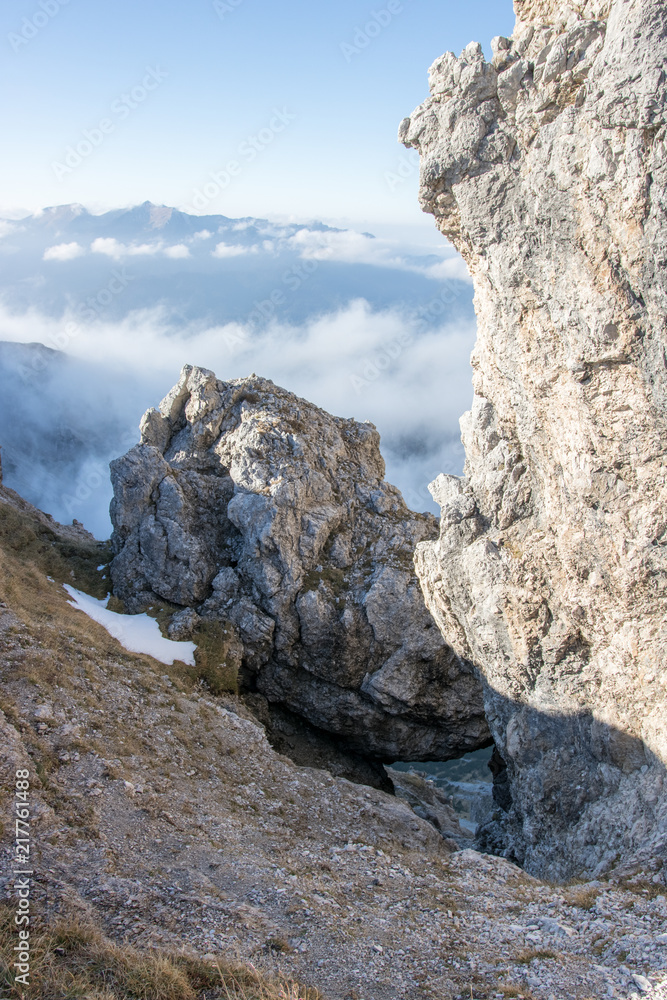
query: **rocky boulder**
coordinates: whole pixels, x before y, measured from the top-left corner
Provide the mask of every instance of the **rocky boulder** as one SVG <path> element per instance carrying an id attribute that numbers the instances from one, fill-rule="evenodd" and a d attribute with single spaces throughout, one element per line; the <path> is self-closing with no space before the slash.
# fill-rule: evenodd
<path id="1" fill-rule="evenodd" d="M 219 381 L 212 372 L 187 366 L 173 391 L 143 418 L 141 443 L 112 465 L 113 593 L 133 612 L 162 600 L 176 606 L 171 631 L 182 635 L 198 619 L 221 621 L 240 651 L 242 682 L 328 732 L 344 737 L 351 748 L 381 759 L 446 759 L 490 743 L 479 681 L 470 665 L 445 643 L 426 608 L 412 562 L 415 545 L 438 534 L 436 518 L 408 510 L 398 490 L 385 482 L 378 433 L 372 424 L 334 417 L 260 377 Z"/>
<path id="2" fill-rule="evenodd" d="M 666 267 L 667 7 L 662 0 L 588 0 L 579 4 L 542 0 L 516 0 L 517 24 L 513 38 L 494 38 L 492 62 L 486 62 L 479 44 L 439 58 L 430 69 L 430 98 L 401 124 L 400 138 L 421 153 L 421 204 L 464 255 L 475 283 L 479 334 L 473 357 L 475 399 L 461 423 L 467 459 L 464 479 L 441 475 L 431 489 L 442 508 L 440 538 L 419 543 L 416 563 L 427 601 L 447 641 L 481 671 L 490 728 L 504 763 L 504 818 L 486 830 L 486 845 L 550 876 L 607 870 L 619 860 L 652 853 L 667 858 L 667 487 L 667 272 Z"/>

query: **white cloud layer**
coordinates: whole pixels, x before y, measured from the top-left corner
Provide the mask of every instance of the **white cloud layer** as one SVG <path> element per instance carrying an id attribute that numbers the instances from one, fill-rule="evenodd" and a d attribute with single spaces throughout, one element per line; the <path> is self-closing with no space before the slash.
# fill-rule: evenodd
<path id="1" fill-rule="evenodd" d="M 210 253 L 217 259 L 227 259 L 249 255 L 262 254 L 273 257 L 283 254 L 294 254 L 307 261 L 366 265 L 384 269 L 409 271 L 436 281 L 456 280 L 470 283 L 470 277 L 463 259 L 446 243 L 429 253 L 422 247 L 410 247 L 394 241 L 348 230 L 339 231 L 303 228 L 287 236 L 284 227 L 267 223 L 260 227 L 255 225 L 259 239 L 255 242 L 243 244 L 220 241 Z M 198 244 L 214 236 L 209 230 L 201 230 L 185 242 L 165 247 L 161 240 L 149 243 L 124 243 L 112 237 L 100 237 L 95 239 L 90 246 L 90 252 L 108 256 L 117 261 L 127 257 L 163 254 L 169 259 L 188 259 Z M 81 256 L 89 251 L 77 243 L 64 243 L 46 249 L 43 260 L 68 261 Z M 241 221 L 233 226 L 233 230 L 245 231 L 252 223 Z"/>
<path id="2" fill-rule="evenodd" d="M 257 247 L 235 244 L 228 244 L 220 241 L 211 253 L 212 256 L 221 259 L 225 259 L 258 252 Z"/>
<path id="3" fill-rule="evenodd" d="M 235 323 L 206 328 L 187 327 L 175 335 L 168 316 L 159 309 L 132 313 L 118 323 L 101 321 L 87 326 L 72 317 L 68 336 L 68 317 L 59 322 L 34 312 L 19 317 L 0 307 L 0 324 L 4 340 L 37 341 L 99 367 L 111 385 L 133 384 L 133 414 L 126 433 L 136 433 L 136 409 L 156 405 L 177 379 L 182 365 L 188 363 L 210 368 L 223 380 L 258 373 L 338 415 L 371 420 L 381 432 L 388 480 L 401 488 L 409 505 L 419 510 L 434 509 L 426 487 L 441 471 L 460 475 L 463 460 L 458 427 L 459 416 L 470 406 L 472 395 L 469 355 L 474 342 L 474 324 L 433 320 L 432 324 L 396 309 L 375 311 L 362 299 L 298 326 L 273 321 L 258 329 Z M 108 496 L 101 491 L 88 502 L 100 508 L 75 514 L 84 523 L 104 523 Z"/>
<path id="4" fill-rule="evenodd" d="M 166 257 L 173 259 L 184 259 L 190 257 L 190 249 L 184 244 L 178 244 L 166 248 L 164 252 Z"/>
<path id="5" fill-rule="evenodd" d="M 156 254 L 162 247 L 161 243 L 149 244 L 124 244 L 114 238 L 100 238 L 94 240 L 90 247 L 92 252 L 106 255 L 118 260 L 126 256 L 149 255 Z"/>
<path id="6" fill-rule="evenodd" d="M 422 274 L 435 280 L 448 278 L 471 282 L 466 265 L 453 248 L 442 247 L 448 255 L 443 261 L 432 264 L 418 263 L 397 244 L 392 241 L 355 232 L 351 230 L 339 231 L 326 231 L 302 229 L 285 241 L 303 258 L 320 261 L 367 264 L 379 267 L 406 270 Z"/>
<path id="7" fill-rule="evenodd" d="M 83 247 L 76 242 L 71 242 L 55 245 L 46 249 L 43 255 L 43 260 L 48 261 L 68 261 L 74 259 L 83 255 L 85 251 Z"/>

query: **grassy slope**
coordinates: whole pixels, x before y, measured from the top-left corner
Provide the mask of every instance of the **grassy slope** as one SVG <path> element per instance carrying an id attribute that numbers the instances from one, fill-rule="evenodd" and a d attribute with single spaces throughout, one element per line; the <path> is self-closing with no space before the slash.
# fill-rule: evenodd
<path id="1" fill-rule="evenodd" d="M 251 967 L 220 962 L 212 964 L 155 950 L 148 953 L 112 942 L 95 923 L 74 915 L 48 919 L 39 914 L 31 945 L 36 958 L 31 967 L 31 983 L 27 989 L 15 983 L 12 968 L 16 939 L 13 908 L 5 903 L 0 908 L 0 996 L 40 1000 L 63 1000 L 80 997 L 89 1000 L 201 1000 L 222 997 L 238 1000 L 316 1000 L 318 992 L 292 982 L 272 980 Z M 83 531 L 60 526 L 33 509 L 11 491 L 0 488 L 0 600 L 20 618 L 22 633 L 26 626 L 35 643 L 21 659 L 16 678 L 46 694 L 55 684 L 67 687 L 74 658 L 118 656 L 119 646 L 106 631 L 69 605 L 60 584 L 68 583 L 97 597 L 106 596 L 105 575 L 110 553 L 108 543 L 99 543 Z M 32 779 L 48 795 L 49 775 L 58 764 L 36 734 L 21 724 L 15 707 L 5 694 L 0 694 L 0 706 L 9 721 L 17 723 L 39 776 Z M 3 815 L 8 813 L 10 782 L 2 781 Z M 127 656 L 126 660 L 140 661 L 151 670 L 153 664 L 148 657 Z M 75 744 L 83 751 L 96 742 L 84 737 Z M 182 674 L 184 681 L 197 682 L 183 666 Z"/>

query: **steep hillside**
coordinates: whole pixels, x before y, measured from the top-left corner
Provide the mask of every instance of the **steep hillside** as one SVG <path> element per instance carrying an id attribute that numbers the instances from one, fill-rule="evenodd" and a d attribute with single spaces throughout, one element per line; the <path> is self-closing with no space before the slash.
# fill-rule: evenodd
<path id="1" fill-rule="evenodd" d="M 64 995 L 110 1000 L 212 1000 L 217 996 L 272 1000 L 280 991 L 247 970 L 233 974 L 229 963 L 250 961 L 264 973 L 314 983 L 331 1000 L 361 996 L 375 1000 L 467 996 L 473 983 L 476 996 L 599 997 L 610 982 L 627 991 L 636 985 L 630 974 L 654 974 L 663 962 L 645 943 L 666 918 L 665 902 L 645 871 L 624 882 L 556 889 L 532 879 L 507 862 L 454 848 L 398 799 L 311 768 L 298 767 L 272 750 L 262 729 L 235 695 L 213 694 L 182 663 L 169 666 L 125 651 L 105 630 L 70 605 L 62 581 L 100 595 L 106 590 L 108 550 L 80 528 L 59 526 L 6 489 L 0 487 L 0 725 L 2 729 L 2 880 L 6 895 L 0 930 L 2 996 L 15 996 L 10 969 L 15 938 L 10 921 L 17 904 L 12 873 L 15 772 L 29 770 L 32 850 L 33 972 L 27 1000 L 61 1000 Z M 316 998 L 294 988 L 284 1000 Z"/>

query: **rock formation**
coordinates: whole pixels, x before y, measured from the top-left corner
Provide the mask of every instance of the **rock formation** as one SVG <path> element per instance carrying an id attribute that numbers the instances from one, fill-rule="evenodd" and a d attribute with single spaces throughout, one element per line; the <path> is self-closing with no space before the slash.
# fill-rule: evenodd
<path id="1" fill-rule="evenodd" d="M 662 0 L 514 0 L 518 21 L 513 38 L 494 38 L 492 63 L 486 62 L 477 43 L 439 58 L 430 69 L 430 98 L 401 124 L 400 139 L 421 153 L 421 205 L 464 256 L 475 283 L 479 334 L 473 357 L 475 401 L 461 423 L 467 458 L 464 478 L 440 476 L 431 488 L 442 509 L 440 538 L 419 543 L 416 564 L 428 605 L 448 642 L 481 672 L 491 732 L 508 771 L 510 797 L 503 818 L 486 829 L 486 843 L 538 872 L 606 871 L 614 862 L 652 851 L 667 858 L 667 669 L 667 519 L 666 210 L 667 7 Z"/>
<path id="2" fill-rule="evenodd" d="M 408 511 L 397 488 L 386 484 L 377 431 L 371 424 L 336 418 L 258 376 L 224 382 L 205 369 L 186 367 L 172 392 L 143 418 L 141 443 L 112 465 L 113 577 L 114 593 L 134 612 L 161 600 L 176 606 L 169 633 L 187 630 L 200 618 L 222 622 L 229 638 L 226 654 L 240 664 L 244 683 L 331 733 L 345 737 L 349 747 L 380 759 L 446 759 L 490 743 L 480 684 L 471 667 L 446 645 L 426 608 L 413 565 L 415 544 L 438 534 L 436 518 Z"/>

